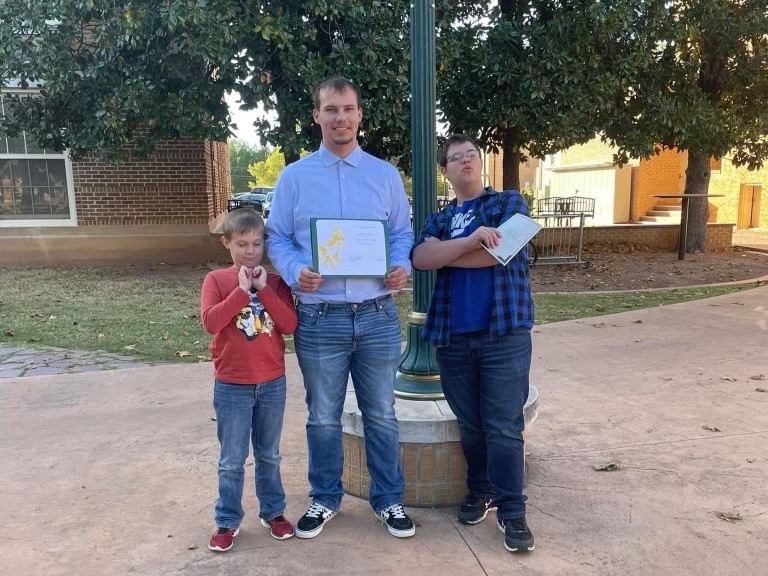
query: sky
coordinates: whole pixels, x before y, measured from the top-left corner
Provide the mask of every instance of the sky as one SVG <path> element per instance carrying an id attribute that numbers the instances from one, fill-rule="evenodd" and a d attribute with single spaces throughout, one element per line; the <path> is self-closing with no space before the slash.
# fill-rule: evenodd
<path id="1" fill-rule="evenodd" d="M 238 129 L 233 131 L 238 139 L 246 142 L 251 145 L 257 146 L 261 146 L 258 137 L 252 124 L 255 120 L 257 115 L 256 111 L 244 111 L 239 109 L 239 95 L 228 92 L 225 96 L 225 101 L 227 102 L 233 122 L 238 125 Z"/>

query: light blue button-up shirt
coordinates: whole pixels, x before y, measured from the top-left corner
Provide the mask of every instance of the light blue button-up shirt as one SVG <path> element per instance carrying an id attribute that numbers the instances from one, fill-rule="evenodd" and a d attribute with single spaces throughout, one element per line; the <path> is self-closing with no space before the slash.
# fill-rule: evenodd
<path id="1" fill-rule="evenodd" d="M 399 173 L 394 166 L 365 152 L 358 146 L 343 159 L 336 156 L 321 144 L 319 150 L 286 167 L 278 180 L 266 228 L 268 257 L 302 303 L 357 303 L 393 292 L 385 287 L 381 278 L 346 279 L 326 278 L 316 292 L 302 292 L 298 286 L 298 277 L 302 268 L 312 265 L 310 218 L 380 219 L 389 222 L 390 266 L 402 266 L 409 275 L 411 268 L 409 253 L 413 243 L 413 233 L 410 221 L 410 208 Z"/>

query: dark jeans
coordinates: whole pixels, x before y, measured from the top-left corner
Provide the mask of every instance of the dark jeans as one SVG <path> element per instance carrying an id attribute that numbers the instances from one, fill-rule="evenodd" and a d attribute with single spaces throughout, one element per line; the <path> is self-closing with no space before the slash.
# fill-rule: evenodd
<path id="1" fill-rule="evenodd" d="M 448 403 L 458 420 L 463 451 L 467 462 L 467 484 L 471 495 L 481 497 L 493 497 L 497 508 L 497 517 L 501 520 L 524 517 L 526 498 L 523 494 L 524 454 L 524 407 L 528 396 L 530 363 L 532 350 L 530 330 L 519 330 L 494 339 L 488 331 L 452 336 L 449 345 L 435 350 L 440 367 L 442 386 Z"/>

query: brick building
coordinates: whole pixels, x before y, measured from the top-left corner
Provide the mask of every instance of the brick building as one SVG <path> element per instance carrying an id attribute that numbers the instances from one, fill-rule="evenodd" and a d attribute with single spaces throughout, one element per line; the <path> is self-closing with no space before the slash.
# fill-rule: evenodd
<path id="1" fill-rule="evenodd" d="M 683 194 L 688 156 L 686 152 L 667 150 L 646 160 L 634 159 L 621 169 L 613 164 L 613 156 L 617 150 L 596 137 L 583 145 L 577 145 L 541 160 L 532 159 L 521 165 L 520 179 L 522 187 L 525 181 L 530 181 L 538 198 L 554 196 L 583 196 L 595 198 L 595 217 L 589 220 L 588 225 L 595 226 L 651 221 L 646 215 L 665 204 L 680 205 L 680 200 L 655 198 L 656 195 Z M 762 191 L 768 187 L 768 169 L 750 171 L 744 167 L 735 167 L 728 156 L 718 160 L 712 159 L 709 192 L 714 197 L 710 199 L 710 223 L 733 224 L 738 228 L 768 228 L 768 199 L 763 199 Z M 489 154 L 486 161 L 486 170 L 488 182 L 501 182 L 501 154 Z"/>
<path id="2" fill-rule="evenodd" d="M 116 165 L 106 164 L 90 159 L 72 162 L 65 153 L 54 153 L 40 149 L 23 134 L 17 139 L 0 137 L 0 265 L 44 263 L 203 262 L 225 256 L 218 241 L 211 237 L 209 226 L 224 209 L 231 191 L 228 150 L 225 142 L 184 139 L 160 142 L 154 154 L 148 159 L 140 159 L 129 149 L 128 160 Z"/>

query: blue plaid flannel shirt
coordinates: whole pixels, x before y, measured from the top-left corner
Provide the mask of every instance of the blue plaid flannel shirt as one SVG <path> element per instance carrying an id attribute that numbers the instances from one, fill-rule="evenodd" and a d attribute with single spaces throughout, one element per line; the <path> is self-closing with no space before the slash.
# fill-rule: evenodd
<path id="1" fill-rule="evenodd" d="M 495 265 L 493 272 L 493 301 L 490 324 L 490 335 L 498 337 L 514 330 L 533 328 L 534 310 L 530 288 L 527 250 L 524 249 L 514 257 L 507 266 Z M 450 341 L 450 302 L 451 292 L 449 267 L 445 267 L 437 270 L 435 285 L 421 336 L 435 347 L 447 346 Z M 530 214 L 526 201 L 518 191 L 497 192 L 491 187 L 487 187 L 480 198 L 477 213 L 481 226 L 496 227 L 516 213 Z M 455 199 L 442 210 L 428 216 L 414 247 L 424 242 L 427 237 L 434 237 L 440 240 L 449 240 L 451 227 L 451 208 L 457 204 Z"/>

